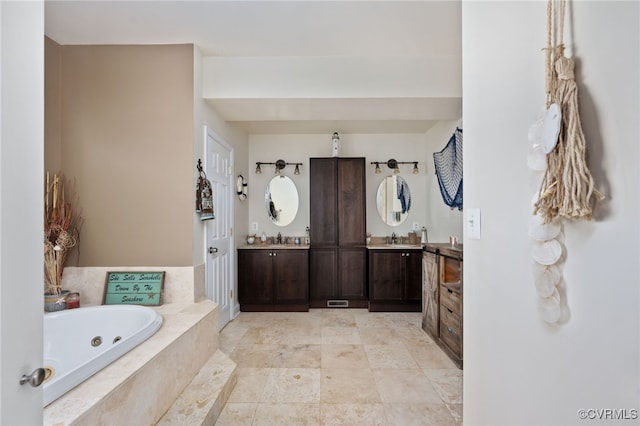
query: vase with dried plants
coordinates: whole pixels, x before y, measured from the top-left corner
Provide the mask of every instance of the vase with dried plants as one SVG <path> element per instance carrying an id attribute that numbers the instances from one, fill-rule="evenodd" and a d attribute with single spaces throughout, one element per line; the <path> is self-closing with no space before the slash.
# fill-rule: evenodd
<path id="1" fill-rule="evenodd" d="M 51 180 L 48 171 L 46 177 L 44 223 L 44 295 L 57 296 L 62 295 L 62 274 L 68 254 L 79 242 L 79 230 L 83 220 L 80 215 L 75 209 L 74 203 L 65 200 L 64 178 L 56 173 Z M 62 305 L 64 300 L 58 296 L 58 305 Z"/>

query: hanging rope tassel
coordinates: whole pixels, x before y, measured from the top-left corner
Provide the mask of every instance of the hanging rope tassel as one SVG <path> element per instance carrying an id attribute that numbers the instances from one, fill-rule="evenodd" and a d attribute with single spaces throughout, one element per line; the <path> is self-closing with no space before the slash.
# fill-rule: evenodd
<path id="1" fill-rule="evenodd" d="M 547 156 L 547 168 L 533 213 L 543 216 L 547 224 L 558 216 L 569 219 L 592 219 L 593 205 L 596 200 L 603 200 L 603 195 L 595 189 L 594 180 L 587 166 L 586 151 L 586 144 L 578 109 L 578 91 L 574 73 L 574 61 L 564 56 L 564 47 L 561 42 L 556 48 L 551 48 L 551 6 L 548 10 L 547 82 L 548 107 L 552 101 L 560 106 L 562 123 L 556 147 Z M 564 11 L 565 4 L 563 0 L 560 9 L 560 35 L 563 31 Z M 553 57 L 553 68 L 550 58 Z"/>

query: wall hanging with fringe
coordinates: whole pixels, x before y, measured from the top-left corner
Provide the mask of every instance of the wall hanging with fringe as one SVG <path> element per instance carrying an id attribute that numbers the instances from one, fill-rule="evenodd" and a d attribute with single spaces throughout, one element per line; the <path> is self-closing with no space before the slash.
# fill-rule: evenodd
<path id="1" fill-rule="evenodd" d="M 463 203 L 463 146 L 462 129 L 457 127 L 447 144 L 440 152 L 433 153 L 435 168 L 440 190 L 445 204 L 452 208 L 457 208 L 462 211 Z"/>
<path id="2" fill-rule="evenodd" d="M 539 189 L 533 200 L 533 216 L 530 221 L 528 234 L 533 240 L 532 255 L 534 262 L 534 278 L 541 318 L 548 323 L 561 323 L 565 320 L 562 313 L 567 301 L 559 290 L 564 285 L 561 268 L 565 248 L 562 243 L 564 220 L 592 219 L 593 206 L 596 200 L 604 198 L 596 189 L 586 161 L 586 145 L 579 114 L 577 84 L 575 80 L 573 59 L 566 57 L 563 39 L 566 0 L 547 0 L 547 45 L 545 49 L 546 93 L 546 108 L 529 131 L 529 141 L 533 143 L 527 162 L 530 169 L 543 175 Z"/>
<path id="3" fill-rule="evenodd" d="M 199 175 L 196 185 L 196 202 L 195 211 L 200 214 L 200 220 L 208 220 L 215 219 L 213 201 L 213 192 L 211 183 L 206 177 L 206 175 L 202 167 L 201 159 L 198 159 L 197 168 Z"/>

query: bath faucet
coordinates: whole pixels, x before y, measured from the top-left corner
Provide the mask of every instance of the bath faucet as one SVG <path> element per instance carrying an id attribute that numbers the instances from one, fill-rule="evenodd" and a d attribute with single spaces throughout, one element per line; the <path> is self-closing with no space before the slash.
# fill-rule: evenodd
<path id="1" fill-rule="evenodd" d="M 277 237 L 277 244 L 282 244 L 282 236 L 280 232 L 278 232 Z"/>
<path id="2" fill-rule="evenodd" d="M 394 231 L 392 234 L 391 241 L 392 239 L 392 245 L 395 244 L 396 244 L 397 237 Z"/>

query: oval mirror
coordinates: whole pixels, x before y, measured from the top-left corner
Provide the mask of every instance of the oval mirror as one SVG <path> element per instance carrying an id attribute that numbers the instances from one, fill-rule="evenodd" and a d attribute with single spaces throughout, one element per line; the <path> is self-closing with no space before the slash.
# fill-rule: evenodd
<path id="1" fill-rule="evenodd" d="M 403 223 L 408 215 L 411 204 L 411 195 L 407 182 L 401 177 L 396 175 L 392 175 L 384 178 L 380 184 L 377 193 L 376 201 L 377 209 L 383 222 L 390 226 L 397 226 Z"/>
<path id="2" fill-rule="evenodd" d="M 297 189 L 293 181 L 288 176 L 275 176 L 267 185 L 265 193 L 265 202 L 268 215 L 272 222 L 279 226 L 285 226 L 291 223 L 294 219 L 298 210 L 299 199 Z"/>

